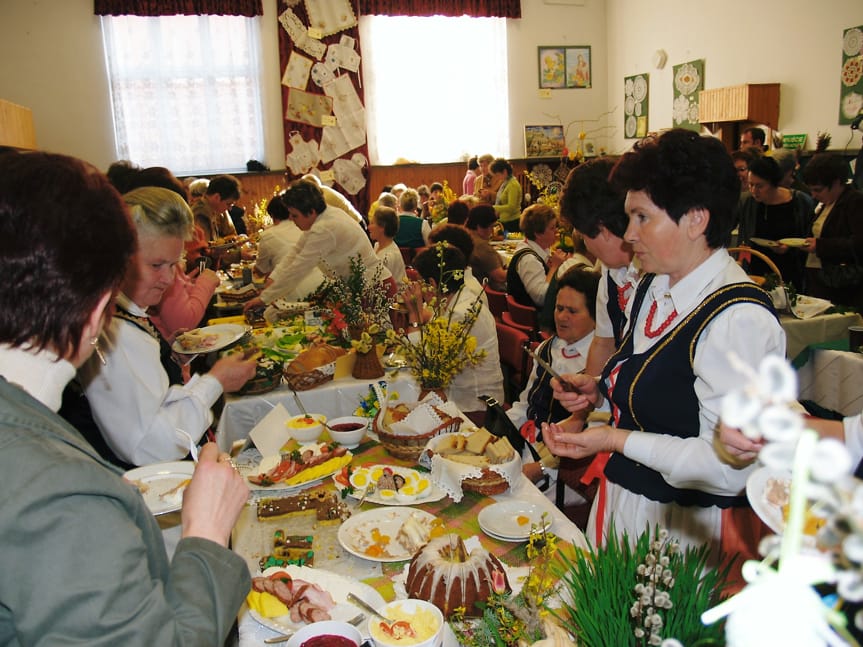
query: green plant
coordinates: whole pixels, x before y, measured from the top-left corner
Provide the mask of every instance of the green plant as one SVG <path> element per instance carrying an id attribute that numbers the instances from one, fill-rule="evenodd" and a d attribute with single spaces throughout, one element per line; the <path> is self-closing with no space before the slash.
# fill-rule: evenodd
<path id="1" fill-rule="evenodd" d="M 609 540 L 602 548 L 562 553 L 554 574 L 561 579 L 563 606 L 553 612 L 561 625 L 575 637 L 578 644 L 590 647 L 602 647 L 608 645 L 659 645 L 663 639 L 673 638 L 690 647 L 699 644 L 722 644 L 723 629 L 721 625 L 704 626 L 700 621 L 701 614 L 719 601 L 731 566 L 708 568 L 709 548 L 705 546 L 680 550 L 665 529 L 645 529 L 633 546 L 626 532 L 617 541 Z M 617 537 L 612 526 L 608 536 Z"/>

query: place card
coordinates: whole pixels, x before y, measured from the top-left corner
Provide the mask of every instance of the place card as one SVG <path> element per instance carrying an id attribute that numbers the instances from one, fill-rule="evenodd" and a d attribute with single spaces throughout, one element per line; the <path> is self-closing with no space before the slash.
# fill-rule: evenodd
<path id="1" fill-rule="evenodd" d="M 287 428 L 286 423 L 291 416 L 280 402 L 250 431 L 250 438 L 262 456 L 277 455 L 285 444 L 291 437 Z"/>

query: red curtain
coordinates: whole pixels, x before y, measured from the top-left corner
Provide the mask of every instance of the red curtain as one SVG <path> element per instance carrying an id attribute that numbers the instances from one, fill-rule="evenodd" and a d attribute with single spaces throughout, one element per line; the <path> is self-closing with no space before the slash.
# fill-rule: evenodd
<path id="1" fill-rule="evenodd" d="M 124 15 L 147 16 L 189 15 L 228 15 L 252 17 L 263 15 L 262 0 L 94 0 L 94 14 L 99 15 Z"/>
<path id="2" fill-rule="evenodd" d="M 473 17 L 490 17 L 521 18 L 521 0 L 359 0 L 360 13 L 364 15 L 417 16 L 430 16 L 437 15 L 455 17 L 466 15 Z"/>
<path id="3" fill-rule="evenodd" d="M 299 133 L 304 141 L 310 140 L 320 143 L 324 129 L 304 123 L 285 120 L 283 133 L 286 153 L 290 154 L 294 148 L 289 139 L 294 132 Z M 335 182 L 334 187 L 346 197 L 361 213 L 365 214 L 370 203 L 368 183 L 355 195 L 351 195 Z M 285 71 L 289 58 L 295 47 L 288 34 L 280 25 L 279 30 L 279 47 L 280 69 Z M 320 39 L 326 45 L 338 43 L 344 34 L 356 39 L 356 52 L 360 52 L 360 39 L 358 25 Z M 361 103 L 365 104 L 364 92 L 361 81 L 362 68 L 356 73 L 341 68 L 338 73 L 349 77 L 357 93 Z M 291 8 L 303 25 L 309 25 L 309 20 L 304 1 Z M 360 153 L 368 160 L 368 144 L 364 144 L 342 155 L 341 159 L 349 159 L 356 153 Z M 306 86 L 300 89 L 313 94 L 325 94 L 310 78 Z M 284 114 L 288 105 L 289 87 L 282 85 L 282 109 Z M 332 167 L 332 163 L 324 164 L 319 162 L 315 168 L 319 171 L 327 170 Z M 301 176 L 293 174 L 290 168 L 286 168 L 286 177 L 288 182 Z M 352 9 L 357 13 L 357 0 L 351 0 Z M 309 54 L 297 48 L 298 53 L 308 58 L 312 58 Z M 368 164 L 363 169 L 364 177 L 368 180 Z M 285 9 L 280 7 L 278 14 Z"/>

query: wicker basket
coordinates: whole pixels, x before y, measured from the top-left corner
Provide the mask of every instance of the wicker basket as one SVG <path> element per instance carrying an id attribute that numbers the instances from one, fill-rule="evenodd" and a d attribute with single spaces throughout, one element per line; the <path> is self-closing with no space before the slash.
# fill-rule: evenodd
<path id="1" fill-rule="evenodd" d="M 400 459 L 417 461 L 420 455 L 425 448 L 429 440 L 439 435 L 457 432 L 463 421 L 461 417 L 450 418 L 446 420 L 439 426 L 424 434 L 410 435 L 393 434 L 383 429 L 380 420 L 380 411 L 373 420 L 373 429 L 378 436 L 382 445 L 392 455 Z"/>
<path id="2" fill-rule="evenodd" d="M 316 387 L 333 379 L 333 372 L 325 372 L 319 369 L 315 369 L 304 373 L 284 373 L 284 377 L 285 381 L 293 390 L 298 391 L 308 390 Z"/>

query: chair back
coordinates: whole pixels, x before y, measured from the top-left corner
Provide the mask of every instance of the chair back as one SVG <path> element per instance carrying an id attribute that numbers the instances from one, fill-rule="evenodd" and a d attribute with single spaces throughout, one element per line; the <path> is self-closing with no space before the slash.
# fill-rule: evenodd
<path id="1" fill-rule="evenodd" d="M 759 258 L 767 265 L 771 272 L 775 273 L 781 285 L 784 283 L 780 270 L 772 259 L 761 251 L 745 246 L 727 248 L 729 253 L 737 262 L 742 267 L 746 268 L 752 256 Z M 756 275 L 749 275 L 754 282 L 759 285 L 764 285 L 766 277 Z"/>
<path id="2" fill-rule="evenodd" d="M 530 342 L 529 336 L 524 332 L 500 322 L 496 322 L 499 355 L 504 375 L 504 390 L 506 403 L 511 404 L 516 400 L 523 389 L 528 377 L 528 356 L 524 349 Z"/>
<path id="3" fill-rule="evenodd" d="M 486 284 L 484 284 L 483 288 L 487 296 L 489 308 L 493 315 L 496 321 L 500 321 L 503 313 L 507 311 L 507 296 L 505 292 L 492 289 Z"/>
<path id="4" fill-rule="evenodd" d="M 422 279 L 419 273 L 414 267 L 410 265 L 405 265 L 405 271 L 406 277 L 411 281 L 418 281 Z"/>
<path id="5" fill-rule="evenodd" d="M 539 333 L 537 312 L 536 308 L 520 304 L 512 295 L 507 294 L 506 298 L 507 304 L 507 311 L 509 315 L 509 319 L 520 326 L 528 328 L 531 332 L 529 333 L 532 339 L 537 339 Z"/>
<path id="6" fill-rule="evenodd" d="M 520 324 L 514 320 L 508 311 L 502 313 L 501 319 L 500 323 L 517 330 L 527 335 L 529 339 L 533 339 L 535 332 L 534 328 Z"/>
<path id="7" fill-rule="evenodd" d="M 416 249 L 408 247 L 404 247 L 400 246 L 399 249 L 406 267 L 411 265 L 412 261 L 416 254 Z"/>

